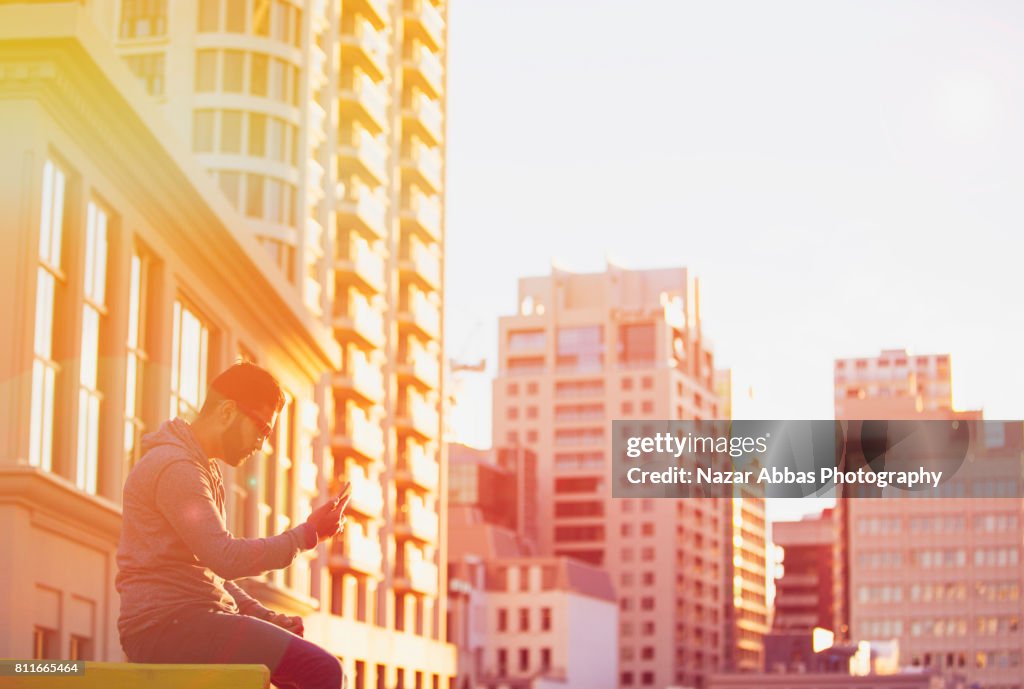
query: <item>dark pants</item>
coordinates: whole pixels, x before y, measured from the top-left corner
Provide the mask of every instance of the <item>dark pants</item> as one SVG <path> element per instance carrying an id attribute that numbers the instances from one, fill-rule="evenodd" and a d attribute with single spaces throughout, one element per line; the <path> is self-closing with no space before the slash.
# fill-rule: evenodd
<path id="1" fill-rule="evenodd" d="M 273 624 L 251 617 L 221 612 L 204 611 L 187 613 L 133 637 L 121 640 L 130 662 L 147 663 L 201 664 L 262 664 L 270 669 L 272 683 L 282 689 L 341 689 L 346 686 L 342 666 L 334 656 L 318 646 Z"/>

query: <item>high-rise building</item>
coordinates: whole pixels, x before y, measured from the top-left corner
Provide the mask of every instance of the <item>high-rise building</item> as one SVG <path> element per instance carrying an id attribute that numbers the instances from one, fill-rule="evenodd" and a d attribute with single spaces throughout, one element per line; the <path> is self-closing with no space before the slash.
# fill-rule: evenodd
<path id="1" fill-rule="evenodd" d="M 75 252 L 84 251 L 86 230 L 141 197 L 133 185 L 144 184 L 166 196 L 139 209 L 140 217 L 159 225 L 164 239 L 139 241 L 154 256 L 176 256 L 158 293 L 171 302 L 179 280 L 189 282 L 188 299 L 173 315 L 183 328 L 163 335 L 206 333 L 195 343 L 213 368 L 240 354 L 284 369 L 276 347 L 294 359 L 304 330 L 326 331 L 331 359 L 303 355 L 293 363 L 316 386 L 295 422 L 312 427 L 322 446 L 300 442 L 291 463 L 304 486 L 322 476 L 322 491 L 336 490 L 343 478 L 354 482 L 347 533 L 326 557 L 312 563 L 312 586 L 257 591 L 268 603 L 288 606 L 317 597 L 357 683 L 436 682 L 455 673 L 453 652 L 445 642 L 444 461 L 440 439 L 446 6 L 429 0 L 318 0 L 184 0 L 175 3 L 126 0 L 91 0 L 79 3 L 42 2 L 4 5 L 7 40 L 41 46 L 55 32 L 70 30 L 91 72 L 64 77 L 83 88 L 105 89 L 94 110 L 72 117 L 77 121 L 137 121 L 174 154 L 173 164 L 148 163 L 147 148 L 108 124 L 103 149 L 82 151 L 59 141 L 76 136 L 67 120 L 14 120 L 19 142 L 36 130 L 56 173 L 25 163 L 24 173 L 41 184 L 64 178 L 74 206 L 66 235 Z M 260 535 L 289 523 L 261 498 L 266 475 L 231 475 L 231 514 L 240 535 Z M 203 194 L 255 259 L 225 255 L 199 206 L 174 185 L 187 173 L 193 194 Z M 47 369 L 63 381 L 92 350 L 89 338 L 80 349 L 38 347 L 38 367 L 47 400 Z M 126 304 L 103 304 L 77 287 L 54 303 L 90 302 L 86 322 L 120 323 Z M 235 332 L 258 312 L 273 309 L 264 284 L 274 284 L 290 310 L 264 329 L 243 337 Z M 131 172 L 93 186 L 91 171 L 132 144 L 140 152 Z M 101 428 L 112 417 L 103 364 L 97 381 L 82 379 L 83 408 L 98 407 Z M 242 291 L 230 301 L 207 303 L 204 284 L 234 279 Z M 20 94 L 54 83 L 46 74 L 22 70 L 23 76 L 3 83 Z M 40 253 L 32 262 L 47 267 L 38 280 L 59 287 L 72 275 Z M 43 191 L 17 184 L 3 191 L 25 207 L 38 210 Z M 187 412 L 204 388 L 195 380 L 186 392 L 175 393 L 173 411 Z M 110 236 L 132 236 L 139 220 L 110 219 Z M 42 457 L 52 450 L 45 436 L 33 433 L 32 457 Z M 107 292 L 120 298 L 136 275 L 130 271 Z M 80 464 L 87 490 L 94 457 L 87 452 Z M 17 236 L 30 244 L 37 227 L 26 220 Z M 160 202 L 178 207 L 180 216 L 160 216 Z M 110 475 L 110 497 L 117 501 L 120 480 Z M 306 463 L 306 454 L 320 448 L 327 458 Z M 148 309 L 162 302 L 146 300 L 139 311 L 150 324 Z M 205 271 L 178 266 L 217 260 Z M 43 423 L 52 404 L 42 402 L 37 418 Z M 147 421 L 173 410 L 155 405 Z M 34 272 L 22 292 L 35 294 Z M 133 345 L 139 363 L 150 354 Z"/>
<path id="2" fill-rule="evenodd" d="M 1021 551 L 1024 504 L 1021 498 L 1019 466 L 1024 448 L 1024 430 L 1019 422 L 974 423 L 972 498 L 908 499 L 847 499 L 850 626 L 852 639 L 897 638 L 902 665 L 954 670 L 985 687 L 1020 687 L 1024 657 Z M 952 411 L 949 355 L 912 356 L 904 352 L 883 352 L 879 358 L 836 361 L 836 410 L 838 418 L 981 420 L 981 412 Z"/>
<path id="3" fill-rule="evenodd" d="M 764 663 L 764 636 L 769 630 L 767 551 L 768 547 L 765 499 L 756 488 L 740 487 L 741 494 L 728 499 L 727 506 L 724 567 L 726 615 L 726 669 L 738 672 L 760 671 Z M 720 402 L 719 419 L 732 419 L 732 374 L 730 369 L 715 370 L 715 390 Z"/>
<path id="4" fill-rule="evenodd" d="M 520 279 L 517 314 L 500 318 L 499 373 L 494 383 L 494 445 L 525 445 L 538 456 L 537 519 L 541 553 L 573 557 L 606 567 L 613 575 L 620 603 L 620 687 L 700 686 L 708 674 L 726 663 L 726 598 L 732 594 L 732 579 L 725 581 L 725 539 L 730 536 L 728 500 L 611 499 L 610 472 L 610 428 L 612 419 L 716 419 L 723 411 L 714 389 L 714 358 L 700 328 L 699 284 L 686 269 L 628 270 L 612 265 L 603 273 L 577 274 L 556 269 L 548 276 Z"/>

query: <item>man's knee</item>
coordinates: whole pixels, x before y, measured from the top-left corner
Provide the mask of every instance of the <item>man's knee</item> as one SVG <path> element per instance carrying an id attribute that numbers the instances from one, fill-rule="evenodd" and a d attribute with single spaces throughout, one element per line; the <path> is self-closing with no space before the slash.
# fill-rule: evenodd
<path id="1" fill-rule="evenodd" d="M 319 657 L 316 664 L 316 675 L 318 679 L 317 686 L 322 686 L 326 689 L 345 689 L 347 686 L 347 681 L 342 664 L 336 657 L 325 651 Z"/>

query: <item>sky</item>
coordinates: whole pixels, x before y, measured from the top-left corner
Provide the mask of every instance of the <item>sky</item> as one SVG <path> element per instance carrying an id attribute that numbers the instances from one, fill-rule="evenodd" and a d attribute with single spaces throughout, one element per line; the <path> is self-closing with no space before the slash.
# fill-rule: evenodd
<path id="1" fill-rule="evenodd" d="M 704 333 L 713 343 L 717 366 L 733 368 L 735 418 L 832 418 L 832 361 L 893 348 L 952 355 L 954 402 L 958 408 L 984 407 L 986 418 L 1024 418 L 1024 314 L 1021 310 L 1024 202 L 1024 5 L 1013 2 L 722 2 L 567 0 L 458 0 L 450 5 L 446 239 L 446 355 L 462 363 L 487 359 L 487 373 L 459 373 L 453 378 L 455 438 L 481 447 L 490 445 L 490 389 L 497 362 L 497 317 L 515 312 L 518 277 L 549 274 L 552 264 L 583 272 L 602 271 L 608 260 L 632 269 L 687 265 L 701 280 Z"/>

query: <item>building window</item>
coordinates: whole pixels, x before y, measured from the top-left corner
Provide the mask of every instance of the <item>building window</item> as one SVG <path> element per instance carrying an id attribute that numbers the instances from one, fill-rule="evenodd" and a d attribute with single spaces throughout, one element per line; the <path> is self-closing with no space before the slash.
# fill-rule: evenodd
<path id="1" fill-rule="evenodd" d="M 167 13 L 166 0 L 123 0 L 121 8 L 120 38 L 138 38 L 162 36 L 166 33 L 167 25 Z"/>
<path id="2" fill-rule="evenodd" d="M 66 175 L 54 162 L 46 161 L 43 174 L 39 253 L 37 275 L 30 429 L 29 463 L 48 471 L 52 470 L 55 396 L 55 379 L 58 366 L 53 355 L 55 310 L 57 290 L 65 280 L 61 266 L 64 229 Z"/>
<path id="3" fill-rule="evenodd" d="M 221 84 L 221 91 L 231 93 L 242 93 L 243 91 L 245 64 L 245 52 L 237 50 L 227 50 L 223 52 L 223 72 Z"/>
<path id="4" fill-rule="evenodd" d="M 226 31 L 234 33 L 245 33 L 246 29 L 246 0 L 226 0 L 226 22 L 225 27 Z"/>
<path id="5" fill-rule="evenodd" d="M 213 32 L 218 30 L 219 26 L 220 0 L 199 0 L 198 16 L 197 27 L 199 32 Z"/>
<path id="6" fill-rule="evenodd" d="M 540 649 L 540 663 L 542 671 L 547 671 L 551 669 L 551 660 L 552 652 L 550 648 L 545 647 Z"/>
<path id="7" fill-rule="evenodd" d="M 523 331 L 514 331 L 509 333 L 508 346 L 508 352 L 534 351 L 544 349 L 546 343 L 545 330 L 525 330 Z"/>
<path id="8" fill-rule="evenodd" d="M 248 116 L 248 155 L 256 157 L 261 157 L 265 155 L 266 147 L 266 115 L 250 113 Z"/>
<path id="9" fill-rule="evenodd" d="M 151 53 L 129 55 L 125 56 L 125 61 L 135 76 L 141 80 L 148 94 L 154 96 L 162 96 L 164 91 L 165 58 L 163 52 Z"/>
<path id="10" fill-rule="evenodd" d="M 552 608 L 548 607 L 543 607 L 541 610 L 541 619 L 540 623 L 542 631 L 550 631 L 552 627 Z"/>
<path id="11" fill-rule="evenodd" d="M 68 659 L 74 661 L 81 660 L 86 661 L 93 660 L 92 640 L 86 637 L 71 635 L 69 643 L 69 654 Z"/>
<path id="12" fill-rule="evenodd" d="M 214 92 L 217 88 L 218 58 L 218 52 L 215 50 L 199 50 L 196 54 L 195 85 L 196 92 Z"/>
<path id="13" fill-rule="evenodd" d="M 270 33 L 270 0 L 254 0 L 252 14 L 252 31 L 254 35 L 267 37 Z"/>
<path id="14" fill-rule="evenodd" d="M 177 299 L 173 306 L 173 323 L 170 416 L 180 416 L 188 420 L 195 418 L 206 390 L 208 364 L 209 328 L 194 311 Z"/>
<path id="15" fill-rule="evenodd" d="M 33 631 L 33 660 L 54 659 L 57 655 L 58 634 L 56 630 L 48 629 L 41 627 L 35 627 Z"/>
<path id="16" fill-rule="evenodd" d="M 130 266 L 126 374 L 125 405 L 124 452 L 128 470 L 132 467 L 140 456 L 140 440 L 145 428 L 141 411 L 141 401 L 144 388 L 143 371 L 147 358 L 145 338 L 145 310 L 142 306 L 146 303 L 149 266 L 148 258 L 136 249 L 132 256 Z"/>
<path id="17" fill-rule="evenodd" d="M 602 326 L 586 326 L 582 327 L 559 328 L 557 334 L 557 365 L 562 368 L 568 368 L 584 370 L 600 369 L 603 365 L 604 351 L 603 330 Z"/>
<path id="18" fill-rule="evenodd" d="M 215 110 L 196 110 L 193 114 L 193 151 L 199 153 L 213 152 L 214 148 L 214 134 Z M 233 200 L 237 203 L 237 196 Z"/>
<path id="19" fill-rule="evenodd" d="M 106 312 L 105 301 L 107 253 L 108 214 L 96 203 L 90 200 L 87 211 L 84 275 L 84 295 L 80 360 L 77 457 L 76 455 L 76 485 L 86 492 L 95 493 L 97 489 L 99 446 L 99 415 L 102 396 L 99 390 L 99 349 L 101 318 Z"/>
<path id="20" fill-rule="evenodd" d="M 242 153 L 242 130 L 243 112 L 236 110 L 221 111 L 221 124 L 218 151 L 225 153 Z"/>
<path id="21" fill-rule="evenodd" d="M 641 324 L 625 324 L 619 326 L 618 357 L 620 363 L 626 366 L 632 366 L 653 365 L 655 358 L 655 327 L 653 323 L 645 323 Z"/>
<path id="22" fill-rule="evenodd" d="M 263 217 L 264 211 L 263 195 L 264 187 L 264 176 L 256 174 L 246 174 L 246 189 L 245 212 L 248 217 L 258 218 Z"/>
<path id="23" fill-rule="evenodd" d="M 523 672 L 528 671 L 529 667 L 529 648 L 520 648 L 518 652 L 518 666 L 520 671 Z"/>
<path id="24" fill-rule="evenodd" d="M 539 387 L 538 383 L 534 382 L 529 382 L 526 387 L 526 395 L 535 395 L 538 393 Z"/>
<path id="25" fill-rule="evenodd" d="M 497 622 L 497 631 L 502 632 L 507 631 L 508 625 L 508 611 L 504 608 L 498 609 Z"/>
<path id="26" fill-rule="evenodd" d="M 530 621 L 529 608 L 519 608 L 519 631 L 524 632 L 529 631 Z"/>
<path id="27" fill-rule="evenodd" d="M 508 658 L 507 649 L 503 648 L 499 648 L 497 651 L 497 668 L 499 676 L 506 676 L 508 673 Z"/>

